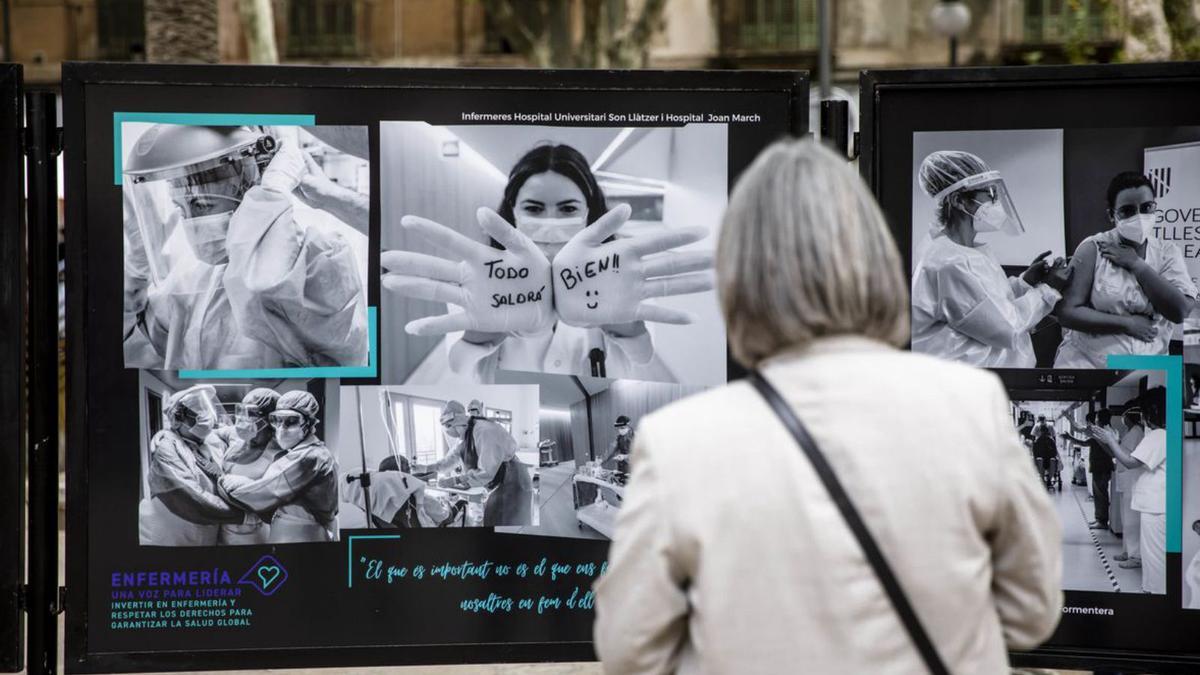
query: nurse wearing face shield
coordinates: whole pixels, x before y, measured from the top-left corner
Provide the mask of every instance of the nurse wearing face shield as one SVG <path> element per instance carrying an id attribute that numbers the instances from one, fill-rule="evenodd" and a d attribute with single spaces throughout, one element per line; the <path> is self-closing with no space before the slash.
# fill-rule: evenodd
<path id="1" fill-rule="evenodd" d="M 319 405 L 312 395 L 304 391 L 291 391 L 280 396 L 268 418 L 281 452 L 260 477 L 255 479 L 233 474 L 226 475 L 219 480 L 220 491 L 230 501 L 256 513 L 270 524 L 269 543 L 324 542 L 336 540 L 336 518 L 338 507 L 337 463 L 331 452 L 315 433 L 318 420 Z"/>
<path id="2" fill-rule="evenodd" d="M 1075 276 L 1066 290 L 1058 315 L 1065 332 L 1054 363 L 1055 368 L 1105 368 L 1109 354 L 1166 354 L 1175 328 L 1192 310 L 1198 291 L 1188 272 L 1182 252 L 1176 244 L 1158 239 L 1153 233 L 1157 206 L 1150 180 L 1138 172 L 1125 172 L 1113 177 L 1107 191 L 1107 215 L 1111 228 L 1085 239 L 1076 250 L 1072 260 Z"/>
<path id="3" fill-rule="evenodd" d="M 915 268 L 912 295 L 912 350 L 986 367 L 1030 368 L 1036 365 L 1030 331 L 1053 310 L 1069 277 L 1069 269 L 1062 260 L 1046 261 L 1049 251 L 1039 255 L 1019 277 L 1008 277 L 986 244 L 976 240 L 979 233 L 1001 232 L 1012 237 L 1025 231 L 999 173 L 991 170 L 979 157 L 963 151 L 941 151 L 932 153 L 922 161 L 919 177 L 921 188 L 934 200 L 937 215 L 930 232 L 933 241 Z"/>
<path id="4" fill-rule="evenodd" d="M 699 241 L 709 234 L 704 228 L 682 227 L 651 234 L 624 237 L 617 234 L 632 213 L 626 204 L 611 209 L 584 156 L 571 146 L 546 144 L 531 149 L 513 166 L 498 212 L 482 207 L 477 214 L 479 228 L 493 241 L 490 247 L 440 224 L 414 216 L 402 217 L 400 225 L 450 254 L 446 258 L 406 251 L 383 251 L 384 289 L 412 298 L 455 305 L 462 310 L 411 321 L 404 330 L 421 337 L 447 335 L 449 370 L 477 382 L 492 382 L 498 369 L 672 381 L 676 378 L 658 357 L 646 323 L 689 324 L 692 316 L 645 300 L 707 291 L 713 289 L 711 253 L 671 250 Z M 439 382 L 441 372 L 428 379 Z"/>
<path id="5" fill-rule="evenodd" d="M 163 405 L 163 428 L 151 440 L 148 472 L 148 497 L 139 504 L 139 541 L 142 545 L 161 546 L 212 546 L 217 544 L 219 528 L 224 524 L 242 523 L 245 517 L 243 510 L 229 504 L 216 493 L 216 482 L 221 473 L 220 460 L 209 441 L 221 407 L 211 385 L 197 385 L 171 395 Z"/>
<path id="6" fill-rule="evenodd" d="M 283 451 L 276 442 L 274 430 L 268 422 L 269 415 L 273 412 L 280 395 L 270 388 L 256 388 L 247 393 L 235 407 L 234 425 L 214 432 L 226 445 L 221 467 L 224 474 L 240 476 L 251 480 L 261 478 L 272 463 Z M 243 523 L 222 524 L 217 543 L 224 545 L 261 544 L 269 542 L 269 526 L 251 510 Z"/>
<path id="7" fill-rule="evenodd" d="M 532 480 L 525 466 L 516 456 L 518 446 L 512 436 L 500 425 L 490 420 L 469 416 L 464 406 L 459 401 L 449 401 L 444 405 L 440 419 L 445 433 L 456 445 L 441 461 L 428 465 L 413 465 L 414 473 L 422 474 L 431 472 L 446 473 L 461 465 L 465 482 L 469 487 L 487 487 L 488 493 L 484 506 L 483 527 L 532 525 Z"/>
<path id="8" fill-rule="evenodd" d="M 127 366 L 160 369 L 223 369 L 366 364 L 366 301 L 352 249 L 339 233 L 295 221 L 291 195 L 314 164 L 306 158 L 292 127 L 276 132 L 282 139 L 246 128 L 155 125 L 140 135 L 124 165 L 125 227 L 125 349 Z M 175 230 L 180 230 L 187 248 L 173 244 Z"/>

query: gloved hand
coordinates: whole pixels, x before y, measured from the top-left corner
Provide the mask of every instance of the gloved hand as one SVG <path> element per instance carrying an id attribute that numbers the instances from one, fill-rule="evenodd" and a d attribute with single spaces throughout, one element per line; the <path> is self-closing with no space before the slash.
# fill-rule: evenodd
<path id="1" fill-rule="evenodd" d="M 291 138 L 285 137 L 264 172 L 261 181 L 262 187 L 287 195 L 292 193 L 299 185 L 302 178 L 308 170 L 304 151 L 300 148 L 298 140 Z"/>
<path id="2" fill-rule="evenodd" d="M 1022 279 L 1030 286 L 1035 286 L 1041 283 L 1044 279 L 1049 271 L 1051 264 L 1045 260 L 1051 253 L 1051 251 L 1045 251 L 1036 257 L 1027 269 L 1021 275 Z"/>
<path id="3" fill-rule="evenodd" d="M 380 263 L 387 271 L 383 277 L 384 288 L 408 297 L 456 305 L 464 311 L 410 321 L 404 329 L 412 335 L 431 336 L 460 331 L 474 331 L 509 334 L 528 334 L 549 331 L 555 320 L 549 261 L 531 240 L 489 208 L 481 208 L 476 212 L 480 228 L 506 248 L 497 249 L 470 239 L 447 227 L 420 217 L 406 216 L 401 219 L 402 226 L 447 251 L 448 259 L 405 251 L 384 251 Z"/>
<path id="4" fill-rule="evenodd" d="M 302 152 L 303 159 L 306 165 L 306 171 L 301 177 L 297 194 L 305 204 L 315 209 L 322 209 L 337 192 L 346 189 L 331 181 L 321 167 L 309 153 Z"/>
<path id="5" fill-rule="evenodd" d="M 1061 293 L 1067 288 L 1073 275 L 1074 268 L 1069 265 L 1064 259 L 1058 258 L 1050 268 L 1042 282 Z"/>
<path id="6" fill-rule="evenodd" d="M 709 233 L 702 227 L 674 228 L 666 231 L 608 241 L 631 216 L 630 206 L 622 204 L 614 208 L 572 238 L 556 256 L 553 262 L 554 299 L 556 311 L 563 322 L 577 327 L 590 327 L 646 321 L 688 325 L 694 319 L 685 312 L 641 301 L 651 298 L 689 294 L 711 290 L 715 284 L 710 271 L 713 265 L 712 254 L 705 252 L 678 252 L 670 250 L 702 239 Z"/>
<path id="7" fill-rule="evenodd" d="M 141 231 L 138 225 L 138 218 L 129 186 L 123 189 L 123 225 L 125 249 L 124 262 L 124 269 L 126 280 L 134 279 L 140 281 L 150 280 L 151 273 L 148 257 Z M 177 210 L 174 215 L 178 215 Z"/>
<path id="8" fill-rule="evenodd" d="M 1154 321 L 1143 315 L 1133 315 L 1125 317 L 1125 326 L 1124 333 L 1129 336 L 1141 341 L 1149 342 L 1157 337 L 1157 328 Z"/>

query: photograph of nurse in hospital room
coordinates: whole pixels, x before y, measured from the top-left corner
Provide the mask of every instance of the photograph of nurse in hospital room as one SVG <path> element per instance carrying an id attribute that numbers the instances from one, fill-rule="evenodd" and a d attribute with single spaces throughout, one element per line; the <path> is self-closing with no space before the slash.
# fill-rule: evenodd
<path id="1" fill-rule="evenodd" d="M 726 376 L 724 334 L 715 297 L 712 263 L 713 238 L 726 201 L 726 126 L 702 124 L 676 128 L 587 128 L 512 126 L 435 127 L 415 122 L 381 123 L 383 206 L 383 359 L 386 381 L 425 385 L 455 380 L 492 384 L 499 370 L 704 384 L 724 382 Z"/>
<path id="2" fill-rule="evenodd" d="M 581 378 L 579 387 L 567 379 L 544 376 L 547 380 L 541 387 L 539 459 L 540 465 L 539 525 L 522 528 L 503 528 L 497 531 L 534 535 L 592 539 L 610 539 L 631 471 L 637 460 L 634 450 L 637 424 L 648 414 L 683 397 L 704 391 L 704 387 L 673 384 Z"/>
<path id="3" fill-rule="evenodd" d="M 912 349 L 981 366 L 1003 368 L 1106 368 L 1109 354 L 1170 354 L 1181 325 L 1194 308 L 1197 290 L 1178 244 L 1158 238 L 1156 186 L 1142 171 L 1140 158 L 1083 181 L 1071 171 L 1101 145 L 1080 141 L 1076 132 L 1059 130 L 1010 130 L 963 132 L 925 132 L 914 135 Z M 1064 207 L 1069 192 L 1072 209 Z"/>
<path id="4" fill-rule="evenodd" d="M 337 427 L 339 462 L 343 469 L 340 520 L 341 529 L 431 527 L 485 527 L 537 525 L 537 481 L 538 387 L 534 385 L 445 385 L 437 386 L 376 386 L 342 387 Z"/>
<path id="5" fill-rule="evenodd" d="M 337 541 L 337 462 L 323 439 L 325 380 L 227 381 L 180 381 L 170 372 L 139 371 L 141 394 L 139 398 L 141 475 L 138 523 L 140 544 L 148 546 L 212 546 Z"/>
<path id="6" fill-rule="evenodd" d="M 1070 385 L 1021 384 L 1009 387 L 1014 425 L 1030 453 L 1031 462 L 1055 502 L 1063 532 L 1063 587 L 1068 590 L 1109 592 L 1166 594 L 1166 449 L 1164 372 L 1095 370 L 1091 375 L 1081 375 Z"/>

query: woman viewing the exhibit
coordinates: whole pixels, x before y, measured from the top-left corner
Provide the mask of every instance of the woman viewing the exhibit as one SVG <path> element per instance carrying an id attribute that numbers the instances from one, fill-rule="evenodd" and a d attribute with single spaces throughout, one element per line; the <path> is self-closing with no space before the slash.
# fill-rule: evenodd
<path id="1" fill-rule="evenodd" d="M 1166 445 L 1167 437 L 1165 427 L 1166 396 L 1164 387 L 1156 387 L 1145 392 L 1139 399 L 1145 433 L 1135 450 L 1131 453 L 1119 442 L 1117 432 L 1110 427 L 1090 426 L 1089 432 L 1112 457 L 1127 468 L 1141 470 L 1133 486 L 1131 508 L 1139 514 L 1139 544 L 1142 573 L 1142 589 L 1144 593 L 1166 594 Z"/>
<path id="2" fill-rule="evenodd" d="M 618 236 L 632 212 L 626 204 L 611 209 L 584 155 L 565 144 L 542 144 L 527 152 L 511 170 L 498 211 L 480 207 L 477 216 L 479 229 L 493 241 L 490 247 L 431 220 L 405 215 L 400 225 L 455 256 L 452 260 L 408 251 L 383 251 L 384 288 L 408 297 L 458 306 L 460 311 L 416 319 L 405 327 L 411 335 L 448 336 L 448 369 L 481 382 L 493 382 L 497 369 L 546 372 L 665 381 L 676 379 L 657 356 L 646 323 L 688 324 L 693 319 L 685 312 L 644 301 L 711 290 L 711 253 L 672 250 L 701 240 L 708 234 L 704 227 L 683 227 L 644 235 Z"/>
<path id="3" fill-rule="evenodd" d="M 1175 329 L 1192 310 L 1198 290 L 1189 275 L 1182 253 L 1176 244 L 1158 239 L 1153 232 L 1157 206 L 1151 181 L 1139 172 L 1122 172 L 1112 179 L 1106 192 L 1108 220 L 1113 227 L 1085 239 L 1077 248 L 1070 264 L 1075 271 L 1057 311 L 1058 318 L 1063 327 L 1063 338 L 1055 359 L 1054 368 L 1106 368 L 1109 354 L 1166 354 Z"/>
<path id="4" fill-rule="evenodd" d="M 812 141 L 784 141 L 771 146 L 742 174 L 724 219 L 716 256 L 718 287 L 733 356 L 772 383 L 807 426 L 872 532 L 942 660 L 955 673 L 1009 673 L 1007 649 L 1029 649 L 1049 636 L 1059 620 L 1062 600 L 1059 524 L 1053 507 L 1013 426 L 1008 396 L 997 377 L 986 371 L 899 350 L 908 338 L 907 296 L 899 252 L 867 187 L 845 160 Z M 814 673 L 919 673 L 926 667 L 857 542 L 803 452 L 764 398 L 744 380 L 666 406 L 642 419 L 635 438 L 633 474 L 619 515 L 607 570 L 596 585 L 595 647 L 608 673 L 784 673 L 802 669 Z M 727 455 L 734 446 L 746 451 L 732 480 Z"/>
<path id="5" fill-rule="evenodd" d="M 314 432 L 318 423 L 319 405 L 313 395 L 302 389 L 281 395 L 268 417 L 275 434 L 275 441 L 283 452 L 268 467 L 260 478 L 254 479 L 234 474 L 228 474 L 219 479 L 221 494 L 232 502 L 270 519 L 269 543 L 323 542 L 337 540 L 336 518 L 339 498 L 336 460 L 325 444 Z"/>
<path id="6" fill-rule="evenodd" d="M 934 200 L 936 217 L 929 230 L 933 241 L 915 268 L 912 285 L 912 350 L 985 367 L 1034 368 L 1036 361 L 1030 331 L 1054 309 L 1070 273 L 1062 260 L 1046 261 L 1049 251 L 1039 255 L 1019 277 L 1008 277 L 986 244 L 976 240 L 979 233 L 998 232 L 1017 237 L 1025 231 L 999 172 L 990 170 L 980 157 L 962 151 L 937 151 L 924 158 L 918 177 L 922 190 Z"/>

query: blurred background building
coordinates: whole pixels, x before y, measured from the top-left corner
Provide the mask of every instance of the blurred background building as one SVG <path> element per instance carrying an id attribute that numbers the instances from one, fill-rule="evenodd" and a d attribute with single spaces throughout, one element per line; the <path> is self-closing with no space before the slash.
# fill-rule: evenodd
<path id="1" fill-rule="evenodd" d="M 400 66 L 472 66 L 814 68 L 819 45 L 818 0 L 2 0 L 4 34 L 0 37 L 3 59 L 24 63 L 29 83 L 56 83 L 62 62 L 70 60 L 325 63 Z M 971 20 L 958 39 L 959 64 L 1068 63 L 1180 59 L 1200 56 L 1200 0 L 964 0 Z M 831 0 L 834 81 L 852 82 L 861 68 L 946 65 L 948 42 L 931 27 L 931 13 L 942 0 Z"/>

